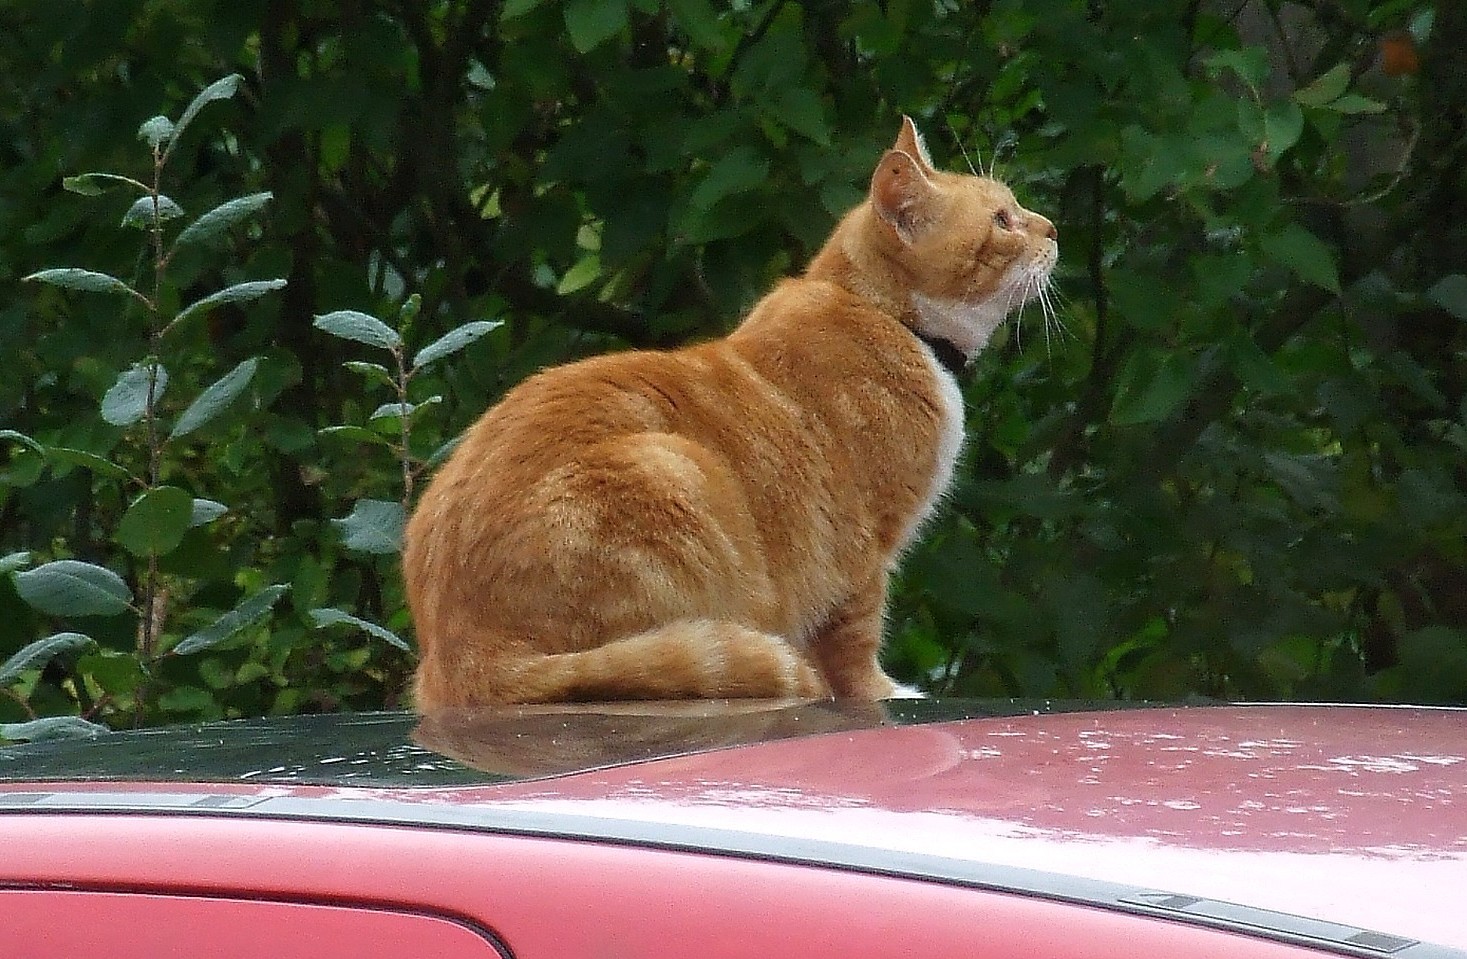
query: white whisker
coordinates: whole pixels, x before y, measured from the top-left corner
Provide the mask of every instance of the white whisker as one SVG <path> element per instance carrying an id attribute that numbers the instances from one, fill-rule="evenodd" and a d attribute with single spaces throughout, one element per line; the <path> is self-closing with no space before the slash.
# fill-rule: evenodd
<path id="1" fill-rule="evenodd" d="M 975 167 L 964 146 L 961 138 L 953 126 L 950 120 L 944 118 L 948 129 L 952 135 L 971 173 L 976 176 L 981 175 L 980 170 Z"/>

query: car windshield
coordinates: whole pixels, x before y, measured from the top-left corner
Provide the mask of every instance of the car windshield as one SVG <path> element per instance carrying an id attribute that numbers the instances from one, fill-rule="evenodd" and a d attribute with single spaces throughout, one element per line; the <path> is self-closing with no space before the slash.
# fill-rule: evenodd
<path id="1" fill-rule="evenodd" d="M 448 713 L 420 719 L 404 712 L 318 715 L 243 720 L 121 732 L 85 740 L 46 742 L 0 748 L 0 780 L 189 781 L 432 787 L 482 785 L 546 777 L 733 746 L 855 729 L 1094 708 L 1095 704 L 1006 699 L 1002 700 L 897 700 L 884 703 L 791 703 L 708 701 L 516 707 L 477 713 Z"/>

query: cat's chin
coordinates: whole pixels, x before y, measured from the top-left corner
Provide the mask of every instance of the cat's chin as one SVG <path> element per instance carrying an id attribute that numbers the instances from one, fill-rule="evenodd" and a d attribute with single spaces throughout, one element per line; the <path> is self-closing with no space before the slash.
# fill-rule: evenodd
<path id="1" fill-rule="evenodd" d="M 910 297 L 919 317 L 920 331 L 924 335 L 949 342 L 970 360 L 986 346 L 992 335 L 1012 311 L 1009 307 L 1017 305 L 1003 302 L 999 297 L 977 303 L 931 297 L 915 292 Z"/>

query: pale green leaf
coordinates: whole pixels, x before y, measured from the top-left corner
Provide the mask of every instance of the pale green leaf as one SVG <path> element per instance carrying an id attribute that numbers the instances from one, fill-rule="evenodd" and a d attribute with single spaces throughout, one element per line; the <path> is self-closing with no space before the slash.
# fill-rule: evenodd
<path id="1" fill-rule="evenodd" d="M 246 390 L 259 365 L 259 358 L 250 358 L 240 363 L 233 369 L 207 388 L 187 407 L 174 426 L 169 438 L 176 438 L 187 434 L 201 427 L 219 415 Z"/>
<path id="2" fill-rule="evenodd" d="M 187 655 L 212 647 L 224 641 L 265 616 L 289 589 L 288 585 L 276 584 L 265 588 L 242 601 L 233 609 L 225 613 L 208 626 L 191 634 L 171 649 L 172 654 Z"/>
<path id="3" fill-rule="evenodd" d="M 101 405 L 101 416 L 108 423 L 118 426 L 127 426 L 143 418 L 148 407 L 150 370 L 153 371 L 152 399 L 155 406 L 163 395 L 168 383 L 167 370 L 159 363 L 140 363 L 123 372 L 104 396 Z"/>
<path id="4" fill-rule="evenodd" d="M 142 229 L 151 228 L 156 221 L 160 223 L 183 216 L 185 211 L 174 201 L 165 195 L 159 194 L 155 196 L 144 196 L 135 201 L 124 215 L 120 224 L 124 227 L 134 227 Z"/>
<path id="5" fill-rule="evenodd" d="M 228 512 L 228 507 L 221 503 L 208 499 L 196 498 L 192 500 L 189 523 L 190 528 L 201 526 L 213 521 Z"/>
<path id="6" fill-rule="evenodd" d="M 344 545 L 351 549 L 372 554 L 385 555 L 399 552 L 406 518 L 402 505 L 396 502 L 362 498 L 355 503 L 350 514 L 344 518 L 330 520 L 341 536 Z"/>
<path id="7" fill-rule="evenodd" d="M 0 576 L 7 575 L 30 564 L 32 555 L 30 551 L 16 551 L 0 556 Z"/>
<path id="8" fill-rule="evenodd" d="M 165 158 L 172 150 L 185 129 L 204 106 L 213 101 L 233 97 L 242 79 L 239 74 L 231 74 L 211 84 L 199 93 L 186 108 L 171 133 L 168 149 L 165 153 Z"/>
<path id="9" fill-rule="evenodd" d="M 57 268 L 39 271 L 24 277 L 25 281 L 41 282 L 64 288 L 88 292 L 123 293 L 142 299 L 142 295 L 121 280 L 108 274 L 76 268 Z"/>
<path id="10" fill-rule="evenodd" d="M 17 592 L 29 605 L 45 613 L 58 616 L 113 615 L 125 611 L 132 600 L 132 593 L 121 577 L 106 568 L 75 560 L 57 560 L 32 569 L 14 573 L 14 581 Z"/>
<path id="11" fill-rule="evenodd" d="M 335 625 L 347 625 L 368 633 L 404 651 L 412 652 L 410 645 L 395 633 L 382 626 L 349 614 L 339 609 L 327 607 L 310 610 L 308 614 L 317 629 L 324 628 Z"/>
<path id="12" fill-rule="evenodd" d="M 342 310 L 316 316 L 313 323 L 315 327 L 335 336 L 387 350 L 399 349 L 403 343 L 399 334 L 380 319 L 355 310 Z"/>
<path id="13" fill-rule="evenodd" d="M 264 207 L 273 197 L 272 192 L 261 192 L 230 200 L 205 213 L 183 230 L 174 241 L 175 246 L 210 240 L 222 234 L 235 225 L 245 220 Z"/>
<path id="14" fill-rule="evenodd" d="M 0 664 L 0 686 L 10 683 L 25 671 L 42 667 L 57 656 L 76 652 L 94 645 L 94 641 L 86 635 L 75 632 L 61 632 L 30 643 Z"/>
<path id="15" fill-rule="evenodd" d="M 249 281 L 233 285 L 209 295 L 189 305 L 173 318 L 165 329 L 166 332 L 191 317 L 219 305 L 256 299 L 268 293 L 285 287 L 288 283 L 284 278 L 259 281 Z"/>
<path id="16" fill-rule="evenodd" d="M 147 193 L 152 191 L 147 185 L 129 177 L 106 173 L 87 173 L 64 178 L 62 182 L 63 188 L 70 192 L 85 196 L 100 196 L 110 184 L 124 185 Z"/>
<path id="17" fill-rule="evenodd" d="M 478 320 L 466 323 L 450 331 L 420 350 L 413 358 L 413 369 L 419 369 L 444 357 L 461 350 L 491 332 L 503 326 L 503 321 Z"/>
<path id="18" fill-rule="evenodd" d="M 152 117 L 141 124 L 137 132 L 137 137 L 155 148 L 174 137 L 175 132 L 175 125 L 165 116 L 160 115 Z"/>

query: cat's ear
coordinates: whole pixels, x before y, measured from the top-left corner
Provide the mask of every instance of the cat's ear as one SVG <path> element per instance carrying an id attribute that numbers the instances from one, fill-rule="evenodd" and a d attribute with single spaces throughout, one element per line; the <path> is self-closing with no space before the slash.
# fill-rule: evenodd
<path id="1" fill-rule="evenodd" d="M 878 164 L 871 181 L 870 197 L 873 208 L 880 218 L 893 227 L 901 239 L 909 245 L 921 233 L 930 220 L 935 188 L 918 159 L 904 151 L 894 149 L 886 152 Z"/>
<path id="2" fill-rule="evenodd" d="M 922 168 L 924 173 L 930 174 L 936 171 L 926 147 L 924 139 L 910 116 L 903 115 L 901 128 L 896 141 L 892 149 L 906 153 L 915 159 Z"/>

